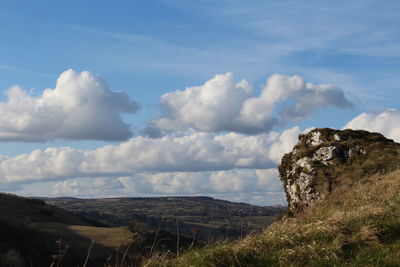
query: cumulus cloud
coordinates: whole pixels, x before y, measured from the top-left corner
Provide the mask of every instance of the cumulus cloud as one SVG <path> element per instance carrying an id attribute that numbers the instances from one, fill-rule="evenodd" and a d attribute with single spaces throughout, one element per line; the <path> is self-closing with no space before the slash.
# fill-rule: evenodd
<path id="1" fill-rule="evenodd" d="M 8 158 L 2 158 L 0 164 L 0 181 L 9 183 L 16 182 L 30 182 L 43 180 L 64 179 L 73 177 L 104 176 L 127 176 L 140 172 L 152 171 L 157 172 L 185 172 L 204 171 L 227 170 L 235 168 L 257 168 L 262 169 L 275 167 L 283 154 L 291 150 L 296 141 L 300 130 L 297 126 L 280 134 L 273 132 L 250 136 L 236 133 L 229 133 L 218 135 L 211 133 L 191 131 L 184 134 L 178 134 L 174 133 L 158 138 L 135 137 L 118 145 L 107 145 L 94 150 L 80 150 L 67 147 L 62 148 L 53 147 L 42 150 L 36 150 L 30 153 Z"/>
<path id="2" fill-rule="evenodd" d="M 116 140 L 125 140 L 132 136 L 129 126 L 121 120 L 121 113 L 134 113 L 139 106 L 131 100 L 125 92 L 117 92 L 111 91 L 103 78 L 86 71 L 79 73 L 70 69 L 62 73 L 58 78 L 54 89 L 45 89 L 40 95 L 36 97 L 16 86 L 10 88 L 6 93 L 7 100 L 0 103 L 0 141 L 40 141 L 58 139 L 67 139 Z"/>
<path id="3" fill-rule="evenodd" d="M 297 143 L 298 139 L 299 132 L 299 128 L 295 127 L 292 128 L 285 131 L 280 135 L 278 140 L 272 144 L 268 152 L 269 157 L 276 163 L 279 164 L 283 155 L 282 151 L 283 152 L 286 153 L 291 151 L 294 145 Z"/>
<path id="4" fill-rule="evenodd" d="M 165 115 L 150 122 L 153 127 L 163 131 L 169 131 L 184 130 L 190 128 L 208 132 L 229 131 L 252 134 L 270 131 L 276 125 L 291 121 L 300 121 L 311 115 L 316 108 L 330 106 L 341 108 L 351 107 L 352 105 L 346 98 L 342 90 L 335 86 L 326 84 L 318 85 L 305 82 L 301 76 L 287 76 L 276 74 L 272 75 L 267 81 L 259 96 L 254 96 L 252 86 L 245 80 L 235 82 L 232 73 L 218 75 L 200 86 L 192 87 L 165 94 L 161 97 L 160 103 Z M 281 115 L 276 116 L 277 112 Z"/>
<path id="5" fill-rule="evenodd" d="M 387 137 L 396 141 L 396 142 L 400 142 L 400 111 L 396 109 L 388 109 L 378 114 L 370 113 L 363 113 L 359 115 L 346 124 L 342 129 L 358 129 L 381 133 Z"/>

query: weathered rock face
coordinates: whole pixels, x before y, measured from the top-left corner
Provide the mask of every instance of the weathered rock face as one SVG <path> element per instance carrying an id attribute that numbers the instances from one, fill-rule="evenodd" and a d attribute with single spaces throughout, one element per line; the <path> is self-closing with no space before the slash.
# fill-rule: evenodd
<path id="1" fill-rule="evenodd" d="M 291 153 L 285 154 L 279 167 L 280 176 L 283 183 L 287 198 L 288 207 L 291 212 L 297 212 L 305 207 L 313 204 L 316 200 L 324 198 L 339 185 L 351 185 L 369 175 L 381 172 L 389 171 L 399 167 L 400 163 L 400 145 L 378 133 L 371 133 L 364 131 L 343 130 L 343 131 L 325 128 L 313 130 L 307 134 L 299 136 L 299 141 Z"/>

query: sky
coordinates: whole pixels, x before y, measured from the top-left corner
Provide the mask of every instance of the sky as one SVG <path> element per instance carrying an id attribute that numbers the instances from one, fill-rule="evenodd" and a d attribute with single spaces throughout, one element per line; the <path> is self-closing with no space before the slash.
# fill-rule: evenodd
<path id="1" fill-rule="evenodd" d="M 290 152 L 299 135 L 315 127 L 348 128 L 376 131 L 400 143 L 400 2 L 395 0 L 381 1 L 270 1 L 204 0 L 194 1 L 172 0 L 137 1 L 35 1 L 3 0 L 0 8 L 0 191 L 26 196 L 117 197 L 199 195 L 260 205 L 285 205 L 285 197 L 276 167 L 284 153 Z"/>

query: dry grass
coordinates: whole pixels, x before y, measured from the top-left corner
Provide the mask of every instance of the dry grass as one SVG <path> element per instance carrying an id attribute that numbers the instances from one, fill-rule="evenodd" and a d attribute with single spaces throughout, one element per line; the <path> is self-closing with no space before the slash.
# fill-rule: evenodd
<path id="1" fill-rule="evenodd" d="M 145 262 L 144 266 L 400 266 L 400 170 L 388 174 L 371 176 L 366 182 L 356 184 L 351 187 L 344 187 L 336 191 L 327 199 L 308 209 L 303 213 L 295 218 L 284 218 L 272 225 L 261 234 L 249 236 L 242 241 L 235 243 L 224 243 L 197 250 L 190 250 L 177 259 L 168 259 L 162 256 L 154 257 Z"/>

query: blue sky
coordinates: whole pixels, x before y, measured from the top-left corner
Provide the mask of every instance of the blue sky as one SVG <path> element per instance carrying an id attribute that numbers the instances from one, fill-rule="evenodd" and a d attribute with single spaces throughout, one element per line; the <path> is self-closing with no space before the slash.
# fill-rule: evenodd
<path id="1" fill-rule="evenodd" d="M 251 1 L 159 1 L 124 1 L 101 3 L 97 1 L 3 1 L 0 7 L 0 89 L 3 93 L 0 97 L 0 155 L 0 190 L 27 195 L 69 195 L 82 197 L 128 195 L 205 194 L 227 199 L 245 201 L 264 205 L 283 202 L 276 173 L 264 170 L 274 169 L 278 161 L 270 152 L 283 133 L 295 128 L 302 131 L 310 127 L 350 127 L 378 131 L 396 140 L 400 140 L 400 131 L 396 126 L 399 119 L 400 21 L 400 1 Z M 260 142 L 269 136 L 264 148 L 270 158 L 260 161 L 237 154 L 236 163 L 226 164 L 231 158 L 215 163 L 192 160 L 189 169 L 172 154 L 174 164 L 159 168 L 143 163 L 137 168 L 123 167 L 113 172 L 99 168 L 99 158 L 86 158 L 82 151 L 96 151 L 108 146 L 120 148 L 128 143 L 151 142 L 166 138 L 170 141 L 204 138 L 212 143 L 219 135 L 227 138 L 232 133 L 238 139 L 255 138 L 252 142 Z M 31 152 L 35 150 L 44 151 L 68 146 L 89 162 L 96 162 L 89 170 L 79 165 L 74 173 L 64 169 L 46 170 L 44 161 Z M 71 116 L 75 109 L 64 111 L 71 91 L 87 90 L 88 99 L 97 99 L 104 94 L 109 95 Z M 273 81 L 267 91 L 267 81 L 276 74 L 288 77 L 295 75 L 298 82 L 312 83 L 314 87 L 299 86 L 288 96 L 290 82 L 281 88 Z M 54 105 L 54 98 L 41 101 L 45 89 L 62 88 L 55 83 L 63 72 L 66 80 L 63 93 L 58 99 L 61 106 Z M 28 163 L 17 158 L 24 154 L 29 155 L 34 167 L 45 171 L 31 176 L 13 168 Z M 126 155 L 141 155 L 152 163 L 165 150 L 143 155 L 131 147 Z M 9 89 L 17 84 L 27 93 L 23 103 L 17 89 L 12 92 L 17 102 L 10 104 Z M 85 79 L 82 71 L 89 71 L 88 77 L 94 81 L 80 85 Z M 232 179 L 231 185 L 221 186 L 218 179 Z M 260 97 L 265 89 L 265 95 L 278 94 L 275 100 Z M 281 154 L 290 148 L 293 138 L 287 137 L 287 148 L 279 150 Z M 331 84 L 326 93 L 321 93 L 320 84 Z M 239 83 L 244 78 L 254 91 Z M 256 190 L 261 183 L 266 187 L 261 193 Z M 221 92 L 226 85 L 225 94 L 215 96 L 213 92 Z M 66 161 L 60 165 L 73 167 L 73 163 Z M 213 106 L 210 96 L 221 105 Z M 124 91 L 123 101 L 116 91 Z M 210 148 L 213 156 L 223 156 Z M 149 126 L 156 135 L 148 136 Z M 58 120 L 69 123 L 59 127 Z M 212 79 L 211 86 L 202 86 Z M 229 73 L 234 76 L 214 76 Z M 190 150 L 196 142 L 184 148 Z M 115 132 L 105 130 L 114 127 Z"/>

